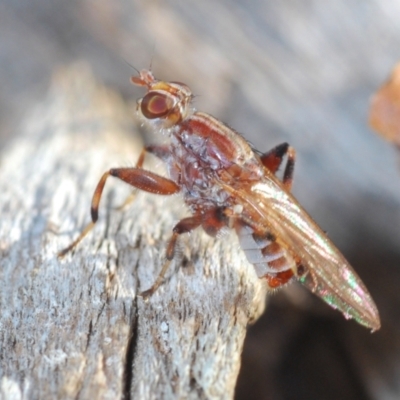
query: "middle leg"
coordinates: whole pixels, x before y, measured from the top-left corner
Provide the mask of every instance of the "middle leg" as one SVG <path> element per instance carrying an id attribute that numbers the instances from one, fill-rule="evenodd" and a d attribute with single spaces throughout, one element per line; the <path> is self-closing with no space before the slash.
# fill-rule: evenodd
<path id="1" fill-rule="evenodd" d="M 166 253 L 166 261 L 163 266 L 153 285 L 148 290 L 144 291 L 140 294 L 141 297 L 146 298 L 150 297 L 158 288 L 161 284 L 166 273 L 175 255 L 177 240 L 180 235 L 184 233 L 187 233 L 195 229 L 202 224 L 203 216 L 200 214 L 196 214 L 196 215 L 183 219 L 174 226 L 172 236 L 168 243 Z"/>
<path id="2" fill-rule="evenodd" d="M 206 233 L 211 236 L 215 236 L 222 228 L 228 224 L 228 219 L 225 213 L 225 207 L 216 207 L 196 214 L 190 217 L 182 219 L 173 229 L 173 234 L 167 245 L 166 256 L 166 261 L 162 268 L 162 269 L 155 282 L 151 288 L 141 293 L 142 297 L 146 298 L 152 295 L 158 288 L 161 284 L 165 274 L 168 269 L 170 264 L 174 257 L 176 248 L 177 241 L 180 235 L 184 233 L 187 233 L 195 229 L 201 225 Z"/>

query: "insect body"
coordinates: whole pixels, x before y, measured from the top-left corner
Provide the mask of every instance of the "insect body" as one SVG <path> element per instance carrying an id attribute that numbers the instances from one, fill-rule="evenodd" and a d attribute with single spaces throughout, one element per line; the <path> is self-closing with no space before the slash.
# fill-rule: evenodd
<path id="1" fill-rule="evenodd" d="M 249 262 L 253 264 L 259 277 L 264 279 L 270 289 L 277 289 L 295 278 L 334 308 L 340 310 L 346 318 L 353 318 L 361 324 L 374 330 L 380 329 L 379 314 L 373 301 L 360 279 L 342 255 L 290 193 L 295 159 L 295 151 L 285 143 L 262 155 L 256 154 L 245 139 L 233 130 L 208 114 L 194 111 L 191 105 L 192 93 L 185 84 L 174 82 L 165 82 L 155 79 L 150 71 L 142 70 L 139 76 L 132 77 L 132 83 L 147 88 L 147 94 L 137 102 L 137 113 L 153 129 L 160 130 L 171 138 L 167 146 L 149 146 L 144 149 L 135 168 L 123 168 L 111 169 L 103 175 L 95 191 L 92 202 L 92 221 L 75 241 L 58 255 L 63 256 L 70 250 L 90 231 L 98 217 L 98 209 L 102 191 L 108 176 L 114 176 L 137 188 L 148 192 L 166 195 L 181 192 L 193 216 L 182 219 L 175 227 L 166 252 L 167 261 L 153 286 L 141 295 L 149 296 L 158 288 L 174 254 L 177 240 L 180 235 L 201 226 L 209 235 L 214 236 L 223 228 L 228 227 L 236 230 L 242 248 Z M 142 168 L 146 152 L 152 153 L 166 162 L 170 178 L 162 177 Z M 286 155 L 287 159 L 282 181 L 274 176 Z"/>

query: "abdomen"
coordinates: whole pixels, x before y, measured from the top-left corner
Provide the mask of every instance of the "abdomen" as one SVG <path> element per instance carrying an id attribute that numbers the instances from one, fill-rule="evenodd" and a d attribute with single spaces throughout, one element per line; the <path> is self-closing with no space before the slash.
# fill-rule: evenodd
<path id="1" fill-rule="evenodd" d="M 290 281 L 294 275 L 296 268 L 296 263 L 287 251 L 275 241 L 271 235 L 266 234 L 261 236 L 254 233 L 253 229 L 245 225 L 238 225 L 236 229 L 241 247 L 245 254 L 247 259 L 254 267 L 259 278 L 265 278 L 270 289 L 274 289 L 279 287 Z"/>

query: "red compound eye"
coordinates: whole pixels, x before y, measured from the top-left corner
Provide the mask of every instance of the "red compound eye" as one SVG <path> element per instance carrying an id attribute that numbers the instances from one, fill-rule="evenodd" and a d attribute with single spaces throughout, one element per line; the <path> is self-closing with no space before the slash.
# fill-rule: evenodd
<path id="1" fill-rule="evenodd" d="M 153 92 L 148 94 L 143 97 L 141 104 L 141 109 L 142 113 L 146 118 L 151 119 L 160 118 L 166 116 L 170 112 L 174 105 L 172 99 L 162 94 Z"/>

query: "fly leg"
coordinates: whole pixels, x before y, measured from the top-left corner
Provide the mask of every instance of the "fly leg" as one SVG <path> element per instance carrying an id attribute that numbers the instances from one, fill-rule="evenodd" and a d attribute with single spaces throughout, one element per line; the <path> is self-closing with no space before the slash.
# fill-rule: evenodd
<path id="1" fill-rule="evenodd" d="M 287 161 L 284 172 L 282 182 L 285 188 L 289 191 L 290 191 L 292 186 L 295 162 L 296 154 L 294 148 L 289 146 L 287 153 L 288 158 Z"/>
<path id="2" fill-rule="evenodd" d="M 169 147 L 165 146 L 150 145 L 143 148 L 140 154 L 137 162 L 134 168 L 142 169 L 144 163 L 145 157 L 147 153 L 151 153 L 165 161 L 166 161 L 170 154 Z M 135 188 L 131 193 L 120 206 L 116 207 L 116 210 L 120 211 L 124 209 L 133 202 L 134 198 L 135 199 L 137 192 Z"/>
<path id="3" fill-rule="evenodd" d="M 274 174 L 277 172 L 281 164 L 282 164 L 283 158 L 288 152 L 289 144 L 285 142 L 285 143 L 280 144 L 260 156 L 262 164 L 270 170 Z"/>
<path id="4" fill-rule="evenodd" d="M 154 155 L 164 161 L 168 161 L 168 160 L 171 155 L 171 153 L 168 146 L 154 145 L 150 145 L 145 147 L 144 147 L 139 156 L 138 160 L 136 164 L 136 168 L 142 168 L 147 153 L 150 153 Z"/>
<path id="5" fill-rule="evenodd" d="M 285 188 L 290 192 L 293 181 L 293 177 L 295 161 L 296 154 L 294 148 L 287 143 L 282 143 L 272 149 L 268 152 L 261 155 L 260 158 L 263 165 L 267 168 L 274 174 L 276 173 L 282 163 L 284 155 L 288 157 L 283 176 L 282 182 Z"/>
<path id="6" fill-rule="evenodd" d="M 143 169 L 139 168 L 116 168 L 104 173 L 97 186 L 93 195 L 91 206 L 91 217 L 92 221 L 88 224 L 77 238 L 67 247 L 58 253 L 58 257 L 62 257 L 70 251 L 91 231 L 98 219 L 98 211 L 102 193 L 107 179 L 108 177 L 113 176 L 133 186 L 138 189 L 155 194 L 168 195 L 174 194 L 180 191 L 179 186 L 173 181 Z"/>
<path id="7" fill-rule="evenodd" d="M 201 225 L 203 218 L 203 216 L 199 214 L 183 219 L 174 226 L 172 236 L 169 241 L 166 252 L 166 261 L 163 266 L 159 274 L 151 288 L 141 293 L 140 296 L 146 299 L 152 295 L 158 288 L 161 284 L 166 273 L 175 255 L 176 246 L 178 237 L 182 234 L 189 232 Z"/>

